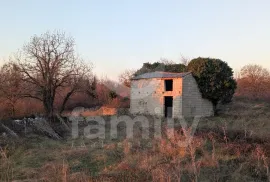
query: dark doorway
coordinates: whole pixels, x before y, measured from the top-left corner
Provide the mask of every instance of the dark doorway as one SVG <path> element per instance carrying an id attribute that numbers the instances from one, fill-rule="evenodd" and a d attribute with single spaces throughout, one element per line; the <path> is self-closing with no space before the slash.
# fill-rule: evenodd
<path id="1" fill-rule="evenodd" d="M 173 110 L 173 97 L 171 96 L 165 96 L 164 99 L 165 116 L 167 118 L 172 118 Z"/>

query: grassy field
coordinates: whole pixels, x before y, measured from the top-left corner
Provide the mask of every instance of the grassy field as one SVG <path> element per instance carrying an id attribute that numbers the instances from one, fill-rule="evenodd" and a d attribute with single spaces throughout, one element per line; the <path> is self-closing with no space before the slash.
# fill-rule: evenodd
<path id="1" fill-rule="evenodd" d="M 162 138 L 158 138 L 142 139 L 141 134 L 142 128 L 136 126 L 134 139 L 125 139 L 125 128 L 123 124 L 119 126 L 119 134 L 117 139 L 110 139 L 108 131 L 110 124 L 108 121 L 106 124 L 106 140 L 91 140 L 81 137 L 74 139 L 70 137 L 64 137 L 60 140 L 54 140 L 38 134 L 29 134 L 16 139 L 2 136 L 0 139 L 0 181 L 103 181 L 270 181 L 270 107 L 269 103 L 261 102 L 249 101 L 238 99 L 224 108 L 221 114 L 214 117 L 201 119 L 191 143 L 184 147 L 177 145 L 179 141 L 186 140 L 188 129 L 185 130 L 176 124 L 176 129 L 174 133 L 175 138 L 170 138 L 167 134 L 168 128 L 165 121 L 162 128 Z"/>

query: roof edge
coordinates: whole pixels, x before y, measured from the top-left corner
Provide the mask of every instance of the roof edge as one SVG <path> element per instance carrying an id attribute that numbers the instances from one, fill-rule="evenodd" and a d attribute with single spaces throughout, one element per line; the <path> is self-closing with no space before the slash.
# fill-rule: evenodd
<path id="1" fill-rule="evenodd" d="M 183 78 L 193 73 L 191 72 L 181 72 L 183 73 L 175 72 L 168 72 L 156 71 L 154 72 L 150 72 L 139 75 L 135 77 L 131 78 L 131 80 L 137 80 L 146 79 L 161 78 Z M 154 74 L 152 73 L 158 73 L 166 75 L 164 74 L 171 74 L 175 76 L 169 77 L 171 76 L 167 76 L 161 77 L 163 76 L 156 76 L 145 78 L 141 76 L 143 75 L 150 74 Z"/>

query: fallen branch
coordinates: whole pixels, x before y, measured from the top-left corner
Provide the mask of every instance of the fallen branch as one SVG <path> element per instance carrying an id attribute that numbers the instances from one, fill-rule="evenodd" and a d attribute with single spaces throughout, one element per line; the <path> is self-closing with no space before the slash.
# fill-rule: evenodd
<path id="1" fill-rule="evenodd" d="M 1 124 L 2 128 L 4 128 L 6 131 L 8 133 L 12 136 L 18 138 L 18 135 L 12 130 L 3 124 Z"/>

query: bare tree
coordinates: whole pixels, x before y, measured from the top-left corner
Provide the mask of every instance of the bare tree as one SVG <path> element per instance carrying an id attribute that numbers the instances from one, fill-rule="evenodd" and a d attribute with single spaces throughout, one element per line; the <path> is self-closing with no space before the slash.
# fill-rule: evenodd
<path id="1" fill-rule="evenodd" d="M 5 103 L 11 108 L 11 116 L 14 117 L 15 115 L 15 106 L 18 101 L 23 98 L 23 82 L 21 82 L 22 75 L 21 74 L 18 67 L 15 63 L 11 62 L 2 66 L 1 70 L 0 71 L 0 83 L 1 85 L 0 90 L 0 94 L 1 98 L 3 98 Z"/>
<path id="2" fill-rule="evenodd" d="M 172 60 L 170 60 L 166 58 L 160 58 L 160 61 L 158 62 L 163 63 L 166 65 L 170 65 L 177 64 Z"/>
<path id="3" fill-rule="evenodd" d="M 132 86 L 129 84 L 132 82 L 130 82 L 132 77 L 134 76 L 135 70 L 132 70 L 128 69 L 126 70 L 119 75 L 119 82 L 127 87 L 128 87 Z"/>
<path id="4" fill-rule="evenodd" d="M 182 64 L 186 66 L 188 66 L 188 65 L 190 61 L 190 59 L 186 57 L 181 54 L 181 59 L 180 59 Z"/>
<path id="5" fill-rule="evenodd" d="M 75 55 L 75 43 L 73 38 L 67 36 L 63 33 L 57 32 L 53 33 L 48 32 L 39 36 L 33 36 L 28 44 L 24 46 L 20 55 L 16 57 L 18 61 L 19 68 L 23 76 L 22 80 L 30 85 L 28 88 L 28 92 L 24 94 L 24 96 L 40 100 L 43 104 L 47 117 L 51 120 L 53 119 L 55 98 L 59 89 L 67 87 L 71 88 L 70 90 L 64 98 L 64 105 L 73 93 L 78 90 L 78 86 L 81 79 L 91 75 L 91 67 L 87 66 L 79 57 Z"/>
<path id="6" fill-rule="evenodd" d="M 241 69 L 240 74 L 238 81 L 238 91 L 243 94 L 245 95 L 249 95 L 255 98 L 257 98 L 267 94 L 270 89 L 270 74 L 268 70 L 259 65 L 246 65 Z"/>
<path id="7" fill-rule="evenodd" d="M 93 76 L 92 79 L 88 79 L 84 80 L 84 84 L 83 86 L 84 90 L 89 97 L 96 98 L 97 100 L 98 96 L 96 91 L 97 87 L 97 83 L 98 81 L 96 76 Z"/>
<path id="8" fill-rule="evenodd" d="M 77 67 L 73 70 L 75 74 L 71 76 L 64 87 L 67 91 L 68 90 L 63 96 L 62 94 L 63 100 L 60 110 L 60 115 L 65 110 L 68 100 L 70 99 L 73 94 L 80 92 L 86 92 L 89 96 L 91 92 L 93 95 L 90 96 L 94 97 L 94 90 L 95 88 L 91 85 L 95 84 L 95 77 L 92 75 L 90 67 L 86 65 L 81 63 L 82 64 L 77 65 Z M 60 94 L 63 92 L 59 92 Z"/>
<path id="9" fill-rule="evenodd" d="M 250 64 L 245 66 L 241 69 L 241 77 L 244 78 L 249 78 L 253 81 L 261 81 L 266 79 L 270 76 L 269 71 L 265 68 L 262 67 L 262 66 L 254 64 Z"/>

